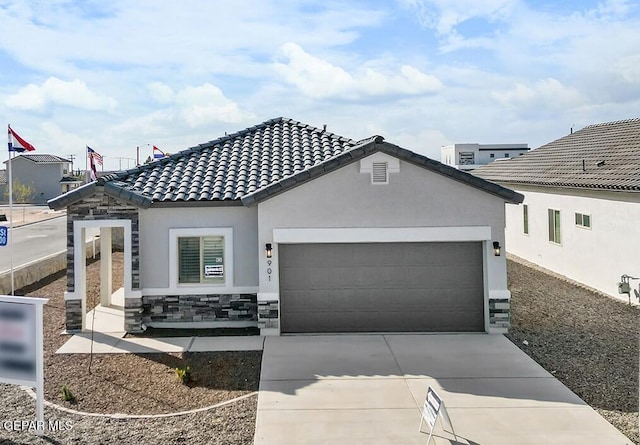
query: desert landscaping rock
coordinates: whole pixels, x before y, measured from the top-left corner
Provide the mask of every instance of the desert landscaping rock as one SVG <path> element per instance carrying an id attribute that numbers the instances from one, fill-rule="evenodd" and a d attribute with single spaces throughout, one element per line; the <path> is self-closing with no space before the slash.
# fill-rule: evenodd
<path id="1" fill-rule="evenodd" d="M 512 293 L 511 307 L 512 321 L 508 338 L 573 391 L 608 421 L 637 444 L 639 440 L 638 431 L 638 390 L 639 358 L 638 342 L 640 327 L 639 308 L 577 286 L 569 282 L 514 261 L 508 261 L 509 288 Z"/>
<path id="2" fill-rule="evenodd" d="M 509 261 L 509 287 L 512 292 L 512 327 L 508 338 L 576 393 L 628 437 L 638 444 L 638 308 L 595 293 L 516 262 Z M 258 390 L 261 352 L 254 351 L 177 354 L 117 354 L 88 356 L 53 354 L 69 337 L 59 335 L 64 328 L 64 307 L 62 298 L 66 285 L 64 275 L 60 274 L 28 290 L 29 295 L 51 298 L 45 309 L 45 330 L 46 398 L 68 408 L 90 412 L 140 414 L 159 414 L 209 406 Z M 64 431 L 49 431 L 43 439 L 28 431 L 8 431 L 0 422 L 0 445 L 19 444 L 182 444 L 253 444 L 257 397 L 249 397 L 226 406 L 192 414 L 155 419 L 120 419 L 80 416 L 49 407 L 45 408 L 45 418 L 52 421 L 71 422 L 72 428 Z M 19 387 L 0 384 L 0 421 L 28 421 L 34 418 L 35 404 L 32 398 Z M 89 308 L 97 301 L 99 266 L 97 262 L 88 266 Z M 173 368 L 187 364 L 194 370 L 194 382 L 186 387 L 177 381 Z M 60 400 L 60 387 L 67 384 L 79 400 L 74 405 Z M 122 255 L 114 254 L 114 277 L 122 276 Z"/>

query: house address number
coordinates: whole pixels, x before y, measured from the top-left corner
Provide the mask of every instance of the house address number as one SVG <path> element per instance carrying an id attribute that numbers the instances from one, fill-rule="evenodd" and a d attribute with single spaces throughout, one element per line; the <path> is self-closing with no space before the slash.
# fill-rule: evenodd
<path id="1" fill-rule="evenodd" d="M 267 268 L 268 280 L 271 281 L 272 270 L 270 266 L 272 265 L 272 260 L 268 260 L 267 263 L 267 264 L 269 267 Z"/>

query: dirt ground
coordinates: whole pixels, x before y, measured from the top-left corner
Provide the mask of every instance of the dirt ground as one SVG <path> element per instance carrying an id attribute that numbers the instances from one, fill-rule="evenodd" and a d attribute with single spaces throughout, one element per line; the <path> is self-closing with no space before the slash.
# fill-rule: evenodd
<path id="1" fill-rule="evenodd" d="M 64 307 L 63 294 L 67 287 L 63 272 L 21 293 L 33 296 L 50 298 L 45 308 L 44 341 L 45 356 L 45 399 L 82 411 L 104 413 L 153 414 L 173 412 L 205 407 L 258 390 L 261 356 L 260 351 L 162 354 L 55 354 L 55 351 L 70 338 L 60 333 L 64 330 Z M 94 262 L 87 267 L 88 310 L 94 306 L 99 299 L 99 262 Z M 122 277 L 122 253 L 116 252 L 113 258 L 114 290 L 121 286 L 117 277 Z M 187 366 L 192 370 L 192 382 L 186 385 L 179 382 L 174 369 Z M 75 403 L 61 401 L 61 388 L 63 384 L 67 386 L 76 398 Z"/>

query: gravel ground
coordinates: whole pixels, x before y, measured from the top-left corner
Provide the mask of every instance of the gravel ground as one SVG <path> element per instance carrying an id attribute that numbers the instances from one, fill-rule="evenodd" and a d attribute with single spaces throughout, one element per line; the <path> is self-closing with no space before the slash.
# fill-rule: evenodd
<path id="1" fill-rule="evenodd" d="M 638 308 L 597 294 L 513 261 L 508 261 L 509 285 L 512 292 L 512 327 L 508 337 L 517 345 L 571 389 L 632 440 L 638 443 Z M 58 355 L 52 354 L 67 338 L 59 335 L 64 325 L 63 293 L 67 284 L 61 274 L 27 291 L 29 295 L 50 297 L 50 301 L 45 308 L 45 351 L 46 399 L 62 405 L 58 388 L 66 383 L 78 398 L 76 405 L 66 404 L 70 408 L 92 412 L 160 413 L 207 406 L 258 390 L 261 353 L 153 354 L 95 355 L 88 375 L 88 357 L 80 355 Z M 18 387 L 0 384 L 0 445 L 17 444 L 104 444 L 108 443 L 181 444 L 249 444 L 253 442 L 257 397 L 253 396 L 224 407 L 187 415 L 156 419 L 119 419 L 80 416 L 49 408 L 45 408 L 45 419 L 49 421 L 70 422 L 71 429 L 47 432 L 43 440 L 29 431 L 13 431 L 7 421 L 28 421 L 34 418 L 34 400 Z M 196 381 L 188 386 L 176 383 L 173 367 L 191 363 Z M 97 300 L 99 263 L 88 266 L 90 302 Z M 114 277 L 121 276 L 121 254 L 114 256 Z"/>
<path id="2" fill-rule="evenodd" d="M 639 388 L 638 384 L 639 360 L 640 308 L 582 288 L 568 282 L 514 261 L 508 261 L 509 287 L 512 293 L 512 323 L 508 338 L 573 391 L 618 429 L 637 444 L 639 440 L 638 405 Z"/>
<path id="3" fill-rule="evenodd" d="M 258 389 L 261 358 L 261 351 L 190 353 L 180 354 L 95 354 L 92 359 L 86 354 L 55 354 L 56 350 L 70 337 L 59 334 L 64 330 L 64 307 L 63 296 L 66 286 L 66 277 L 61 273 L 19 292 L 27 295 L 49 298 L 44 315 L 45 399 L 74 410 L 96 413 L 153 414 L 177 412 L 206 407 L 252 393 Z M 95 417 L 83 417 L 47 408 L 45 420 L 71 421 L 73 428 L 68 431 L 48 432 L 48 443 L 80 444 L 123 443 L 194 443 L 251 444 L 253 440 L 257 396 L 204 412 L 158 419 L 129 420 Z M 33 420 L 35 403 L 24 391 L 14 386 L 0 385 L 0 444 L 19 443 L 46 443 L 29 432 L 8 430 L 4 422 Z M 87 266 L 88 309 L 99 299 L 99 261 Z M 122 254 L 115 252 L 113 259 L 114 290 L 121 286 L 122 272 Z M 192 382 L 186 385 L 179 382 L 174 372 L 175 368 L 188 366 L 192 369 Z M 75 404 L 61 400 L 61 385 L 67 385 L 76 398 Z"/>

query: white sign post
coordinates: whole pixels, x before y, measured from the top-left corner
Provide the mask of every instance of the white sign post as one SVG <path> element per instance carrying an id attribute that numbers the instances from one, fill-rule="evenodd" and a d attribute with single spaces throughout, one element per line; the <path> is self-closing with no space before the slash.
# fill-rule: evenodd
<path id="1" fill-rule="evenodd" d="M 443 416 L 451 427 L 454 438 L 457 442 L 457 437 L 454 430 L 453 425 L 445 407 L 444 402 L 434 390 L 429 385 L 423 407 L 419 429 L 422 433 L 422 426 L 425 421 L 427 422 L 430 428 L 430 432 L 427 445 L 429 444 L 433 435 L 437 420 L 441 419 L 441 425 Z M 442 425 L 442 426 L 444 430 L 444 425 Z"/>
<path id="2" fill-rule="evenodd" d="M 45 426 L 44 421 L 44 377 L 43 354 L 43 305 L 47 303 L 48 299 L 0 295 L 0 382 L 24 386 L 35 387 L 36 391 L 36 435 L 43 435 Z"/>

